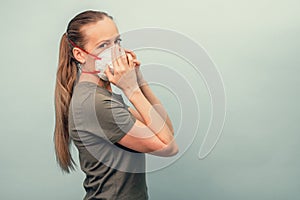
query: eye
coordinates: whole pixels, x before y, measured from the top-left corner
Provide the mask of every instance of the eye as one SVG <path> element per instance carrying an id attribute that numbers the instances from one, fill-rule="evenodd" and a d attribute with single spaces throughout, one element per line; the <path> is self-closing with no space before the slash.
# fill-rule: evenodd
<path id="1" fill-rule="evenodd" d="M 115 44 L 120 44 L 122 40 L 123 39 L 119 38 L 115 40 Z"/>
<path id="2" fill-rule="evenodd" d="M 102 44 L 97 47 L 99 48 L 103 48 L 107 47 L 108 43 L 102 43 Z"/>

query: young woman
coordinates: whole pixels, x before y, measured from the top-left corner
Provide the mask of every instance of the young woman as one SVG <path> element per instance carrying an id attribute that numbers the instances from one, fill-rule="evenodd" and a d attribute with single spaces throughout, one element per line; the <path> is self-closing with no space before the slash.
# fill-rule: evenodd
<path id="1" fill-rule="evenodd" d="M 86 175 L 83 185 L 86 192 L 84 199 L 94 199 L 141 200 L 148 199 L 145 171 L 145 153 L 161 156 L 172 156 L 178 153 L 178 148 L 175 142 L 172 124 L 167 113 L 159 100 L 154 94 L 143 77 L 139 68 L 140 64 L 133 51 L 127 50 L 122 54 L 121 39 L 117 28 L 111 16 L 104 12 L 96 11 L 86 11 L 77 15 L 69 22 L 66 33 L 61 38 L 55 93 L 55 101 L 56 121 L 54 135 L 55 148 L 57 161 L 63 171 L 68 173 L 75 168 L 76 164 L 72 158 L 69 148 L 72 140 L 79 152 L 80 167 Z M 102 53 L 109 48 L 112 50 L 112 69 L 108 67 L 104 70 L 100 70 L 96 67 Z M 113 92 L 110 82 L 120 88 L 134 107 L 130 107 L 125 104 L 121 95 Z"/>

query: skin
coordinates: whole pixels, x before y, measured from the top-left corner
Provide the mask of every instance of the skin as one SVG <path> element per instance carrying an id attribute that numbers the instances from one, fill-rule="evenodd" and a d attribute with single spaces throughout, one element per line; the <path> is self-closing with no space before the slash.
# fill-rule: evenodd
<path id="1" fill-rule="evenodd" d="M 129 111 L 136 117 L 136 122 L 132 128 L 118 143 L 131 149 L 141 152 L 153 154 L 159 156 L 172 156 L 178 153 L 178 148 L 176 142 L 175 144 L 173 126 L 167 113 L 159 100 L 154 94 L 148 84 L 140 86 L 138 85 L 137 74 L 142 72 L 139 71 L 140 62 L 138 61 L 134 52 L 130 50 L 125 50 L 126 55 L 120 57 L 113 62 L 114 74 L 111 73 L 108 68 L 105 72 L 109 80 L 109 82 L 102 81 L 97 75 L 81 73 L 79 80 L 79 82 L 84 81 L 92 82 L 101 86 L 112 92 L 111 83 L 121 88 L 126 96 L 135 108 L 129 108 Z M 87 25 L 82 28 L 86 41 L 87 41 L 84 47 L 88 52 L 102 51 L 98 49 L 103 40 L 110 40 L 109 47 L 114 42 L 119 34 L 118 30 L 114 22 L 109 18 L 105 17 L 104 19 L 92 24 Z M 95 62 L 94 58 L 81 50 L 81 49 L 75 47 L 73 50 L 74 57 L 81 63 L 85 71 L 94 71 L 95 69 L 93 64 L 88 64 Z M 125 77 L 130 77 L 124 81 L 120 81 Z"/>
<path id="2" fill-rule="evenodd" d="M 88 42 L 85 44 L 84 49 L 89 52 L 93 52 L 98 46 L 105 43 L 104 40 L 108 40 L 113 41 L 119 34 L 118 28 L 113 21 L 109 17 L 104 17 L 104 19 L 92 24 L 88 24 L 81 29 L 86 38 L 88 38 Z M 92 82 L 101 86 L 112 92 L 111 85 L 110 83 L 107 84 L 102 80 L 95 76 L 88 74 L 82 73 L 79 78 L 79 82 L 83 81 L 87 81 Z M 76 59 L 81 63 L 86 63 L 86 61 L 90 59 L 88 54 L 87 54 L 78 48 L 73 48 L 73 54 Z M 135 53 L 129 50 L 124 50 L 132 56 L 135 66 L 140 66 L 140 62 L 136 58 Z M 83 70 L 88 71 L 94 71 L 95 69 L 93 65 L 83 65 Z M 98 50 L 99 54 L 101 51 Z M 110 45 L 112 44 L 107 44 Z"/>

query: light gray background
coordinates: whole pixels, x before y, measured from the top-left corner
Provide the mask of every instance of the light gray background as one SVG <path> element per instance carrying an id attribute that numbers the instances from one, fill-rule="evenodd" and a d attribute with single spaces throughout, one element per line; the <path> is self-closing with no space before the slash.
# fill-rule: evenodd
<path id="1" fill-rule="evenodd" d="M 209 99 L 202 80 L 193 77 L 199 81 L 192 85 L 199 93 L 202 120 L 199 133 L 192 145 L 179 160 L 170 166 L 147 175 L 150 198 L 154 200 L 169 199 L 177 200 L 186 199 L 236 200 L 298 199 L 300 194 L 300 167 L 299 104 L 300 100 L 299 87 L 300 82 L 299 75 L 300 26 L 299 1 L 293 0 L 279 1 L 263 0 L 241 1 L 223 1 L 219 0 L 205 1 L 194 0 L 176 1 L 167 0 L 137 1 L 98 0 L 24 1 L 1 1 L 0 13 L 1 27 L 0 47 L 1 63 L 1 95 L 0 186 L 0 199 L 8 200 L 13 199 L 65 199 L 80 200 L 84 195 L 82 184 L 84 174 L 79 170 L 69 175 L 63 175 L 56 164 L 52 139 L 54 126 L 54 89 L 58 55 L 58 45 L 61 36 L 66 29 L 67 24 L 74 15 L 86 9 L 93 9 L 106 11 L 114 17 L 121 32 L 144 27 L 158 27 L 171 29 L 186 34 L 204 47 L 216 64 L 223 78 L 227 97 L 227 115 L 222 137 L 213 152 L 205 160 L 198 160 L 197 156 L 209 118 Z M 171 66 L 181 68 L 180 61 L 172 56 L 149 51 L 137 54 L 142 63 L 162 59 Z M 176 106 L 170 94 L 157 87 L 153 87 L 170 112 L 176 128 L 179 119 L 176 115 L 177 110 L 171 110 Z M 78 163 L 77 152 L 73 147 L 73 156 Z"/>

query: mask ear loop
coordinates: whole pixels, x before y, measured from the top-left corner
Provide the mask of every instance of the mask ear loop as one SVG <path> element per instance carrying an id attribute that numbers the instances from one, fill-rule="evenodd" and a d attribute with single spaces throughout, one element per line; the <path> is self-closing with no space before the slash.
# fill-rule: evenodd
<path id="1" fill-rule="evenodd" d="M 102 59 L 97 56 L 92 54 L 85 50 L 81 48 L 77 45 L 71 40 L 70 40 L 68 36 L 67 37 L 67 38 L 70 43 L 73 47 L 74 49 L 74 47 L 78 48 L 89 55 L 93 57 L 97 60 L 101 60 Z M 92 74 L 97 74 L 101 72 L 100 70 L 95 70 L 91 72 L 89 71 L 84 71 L 81 66 L 80 64 L 80 67 L 79 67 L 81 71 L 81 73 Z"/>

